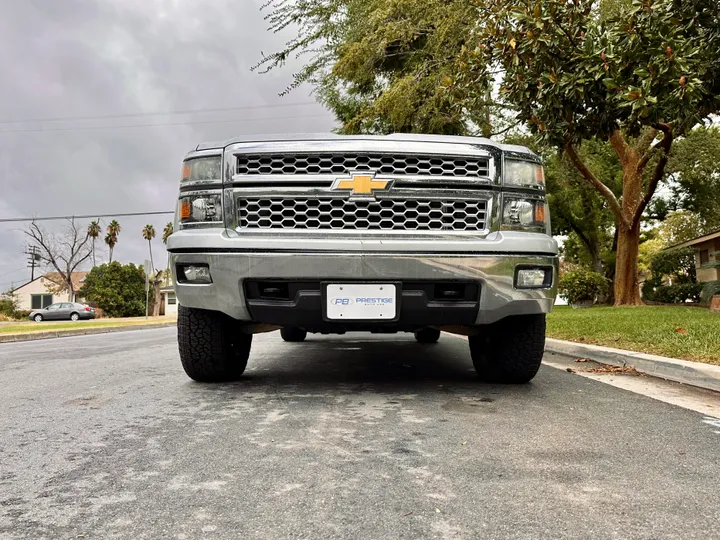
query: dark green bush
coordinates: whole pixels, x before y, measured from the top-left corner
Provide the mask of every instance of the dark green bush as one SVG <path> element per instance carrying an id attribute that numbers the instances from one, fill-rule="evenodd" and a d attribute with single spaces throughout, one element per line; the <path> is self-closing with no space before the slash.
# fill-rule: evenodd
<path id="1" fill-rule="evenodd" d="M 713 295 L 720 295 L 720 280 L 716 281 L 712 281 L 700 284 L 703 286 L 700 295 L 700 301 L 703 303 L 709 303 Z"/>
<path id="2" fill-rule="evenodd" d="M 643 298 L 650 301 L 665 303 L 675 303 L 696 302 L 700 301 L 700 297 L 703 287 L 703 283 L 681 283 L 668 286 L 666 285 L 661 285 L 653 287 L 647 285 L 651 282 L 646 282 L 643 286 Z"/>
<path id="3" fill-rule="evenodd" d="M 609 280 L 599 273 L 585 270 L 576 270 L 565 273 L 561 277 L 559 283 L 560 294 L 571 304 L 583 301 L 594 300 L 600 295 L 606 293 L 609 287 Z"/>
<path id="4" fill-rule="evenodd" d="M 26 319 L 30 316 L 31 310 L 16 310 L 13 315 L 14 318 L 19 320 Z"/>
<path id="5" fill-rule="evenodd" d="M 102 309 L 106 317 L 126 317 L 139 316 L 145 314 L 145 276 L 142 269 L 133 264 L 121 265 L 118 261 L 94 267 L 85 278 L 84 284 L 78 294 L 89 302 L 93 303 Z"/>

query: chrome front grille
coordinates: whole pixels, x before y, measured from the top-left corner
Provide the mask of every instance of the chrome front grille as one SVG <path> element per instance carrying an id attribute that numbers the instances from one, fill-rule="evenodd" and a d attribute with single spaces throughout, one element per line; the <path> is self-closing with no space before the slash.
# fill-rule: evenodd
<path id="1" fill-rule="evenodd" d="M 413 198 L 352 199 L 333 197 L 306 197 L 298 192 L 298 196 L 284 196 L 242 197 L 237 199 L 238 225 L 245 229 L 320 230 L 401 231 L 460 231 L 475 232 L 485 230 L 487 221 L 488 201 L 484 199 L 453 200 Z"/>
<path id="2" fill-rule="evenodd" d="M 236 175 L 345 175 L 357 170 L 371 170 L 381 175 L 448 177 L 488 177 L 490 174 L 489 159 L 481 157 L 453 157 L 425 155 L 393 155 L 377 153 L 349 154 L 328 153 L 286 154 L 282 155 L 260 154 L 255 155 L 247 154 L 237 155 Z"/>

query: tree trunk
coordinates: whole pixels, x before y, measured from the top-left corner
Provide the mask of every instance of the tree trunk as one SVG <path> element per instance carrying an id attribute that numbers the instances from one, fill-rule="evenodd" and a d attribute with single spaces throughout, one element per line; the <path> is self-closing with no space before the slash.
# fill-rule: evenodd
<path id="1" fill-rule="evenodd" d="M 618 235 L 614 289 L 614 306 L 633 305 L 642 305 L 639 288 L 638 267 L 638 259 L 640 232 L 640 226 L 639 222 L 628 228 L 622 224 L 618 226 Z"/>
<path id="2" fill-rule="evenodd" d="M 149 252 L 151 264 L 151 267 L 150 272 L 154 272 L 154 264 L 152 252 L 151 242 L 152 241 L 148 240 L 149 248 Z"/>
<path id="3" fill-rule="evenodd" d="M 155 317 L 159 316 L 160 311 L 161 297 L 161 292 L 162 280 L 157 277 L 153 280 L 153 295 L 154 299 L 152 316 Z"/>

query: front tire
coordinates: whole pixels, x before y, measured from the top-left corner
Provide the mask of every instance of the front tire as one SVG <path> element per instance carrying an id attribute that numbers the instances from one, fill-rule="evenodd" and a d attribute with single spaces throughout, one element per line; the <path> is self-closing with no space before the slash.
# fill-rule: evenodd
<path id="1" fill-rule="evenodd" d="M 34 316 L 34 320 L 37 324 L 38 323 L 43 321 L 43 319 L 42 315 L 39 314 Z"/>
<path id="2" fill-rule="evenodd" d="M 192 379 L 199 382 L 223 382 L 237 380 L 245 372 L 252 342 L 252 335 L 242 333 L 239 324 L 230 317 L 220 312 L 191 308 L 180 305 L 178 311 L 178 340 L 181 363 L 187 375 Z"/>
<path id="3" fill-rule="evenodd" d="M 484 381 L 509 384 L 523 384 L 532 380 L 539 370 L 544 352 L 546 321 L 544 315 L 525 315 L 508 317 L 484 328 L 479 335 L 469 336 L 469 342 L 472 360 L 479 377 Z"/>
<path id="4" fill-rule="evenodd" d="M 281 336 L 284 341 L 289 342 L 302 342 L 306 339 L 307 335 L 307 331 L 300 328 L 294 327 L 285 327 L 281 329 Z"/>
<path id="5" fill-rule="evenodd" d="M 427 327 L 415 332 L 414 335 L 417 342 L 424 344 L 434 344 L 439 340 L 440 336 L 440 330 L 435 328 Z"/>

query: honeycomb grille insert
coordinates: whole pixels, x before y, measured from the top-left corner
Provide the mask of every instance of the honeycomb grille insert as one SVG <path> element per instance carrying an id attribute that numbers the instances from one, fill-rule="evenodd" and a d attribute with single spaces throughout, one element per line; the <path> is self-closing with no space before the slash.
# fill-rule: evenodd
<path id="1" fill-rule="evenodd" d="M 486 228 L 487 200 L 446 201 L 434 199 L 412 199 L 351 200 L 338 198 L 242 198 L 237 201 L 239 226 L 246 229 L 353 230 L 438 231 L 481 231 Z"/>
<path id="2" fill-rule="evenodd" d="M 236 173 L 240 175 L 339 175 L 348 174 L 356 170 L 369 170 L 382 175 L 424 176 L 445 177 L 489 177 L 489 159 L 467 157 L 461 158 L 437 156 L 366 154 L 335 154 L 323 153 L 317 154 L 270 155 L 238 155 Z"/>

